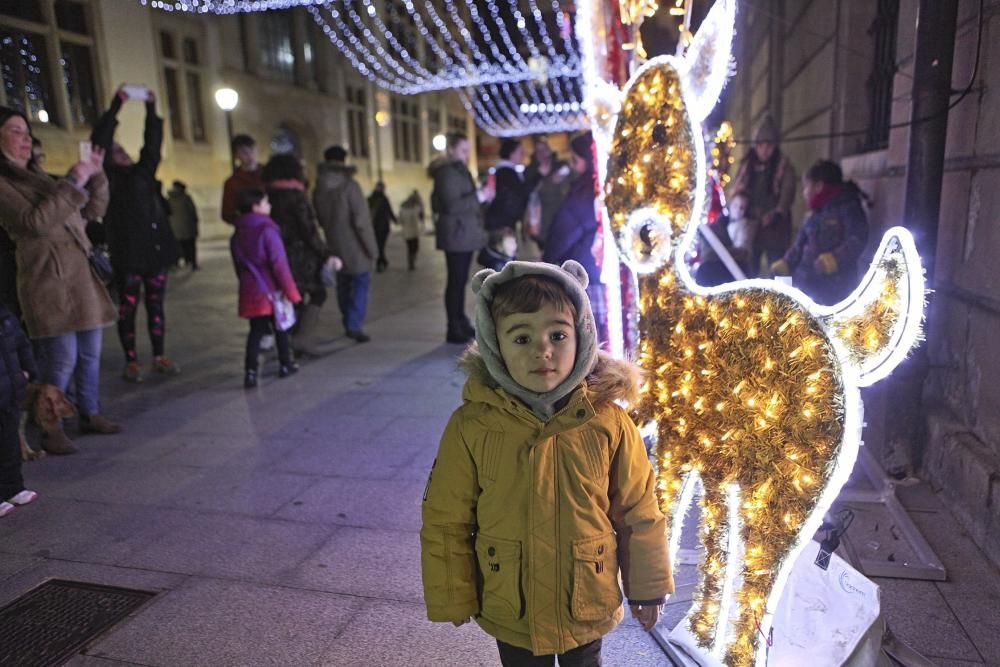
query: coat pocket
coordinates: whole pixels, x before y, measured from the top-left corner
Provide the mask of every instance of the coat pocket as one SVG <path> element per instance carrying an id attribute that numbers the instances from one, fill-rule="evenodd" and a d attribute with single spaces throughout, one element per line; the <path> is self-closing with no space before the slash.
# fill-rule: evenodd
<path id="1" fill-rule="evenodd" d="M 622 603 L 622 595 L 618 580 L 617 546 L 614 532 L 600 536 L 573 541 L 572 615 L 578 621 L 596 621 L 608 619 Z"/>
<path id="2" fill-rule="evenodd" d="M 502 539 L 479 534 L 476 540 L 476 550 L 482 581 L 482 595 L 481 612 L 484 617 L 497 620 L 519 620 L 524 614 L 524 603 L 521 582 L 521 542 Z"/>

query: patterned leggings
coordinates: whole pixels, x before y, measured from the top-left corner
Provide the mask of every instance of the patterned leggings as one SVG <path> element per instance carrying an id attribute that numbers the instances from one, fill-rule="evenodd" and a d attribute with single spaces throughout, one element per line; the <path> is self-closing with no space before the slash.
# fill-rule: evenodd
<path id="1" fill-rule="evenodd" d="M 119 337 L 128 363 L 137 361 L 135 337 L 135 323 L 140 295 L 144 288 L 148 330 L 152 345 L 154 357 L 162 356 L 164 352 L 164 340 L 165 320 L 163 304 L 167 279 L 166 271 L 153 274 L 126 273 L 119 285 L 120 301 L 118 328 Z"/>

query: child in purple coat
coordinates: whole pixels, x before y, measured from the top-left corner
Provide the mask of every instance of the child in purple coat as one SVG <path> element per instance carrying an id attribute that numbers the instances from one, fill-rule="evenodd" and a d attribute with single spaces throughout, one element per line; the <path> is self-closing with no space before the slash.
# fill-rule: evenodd
<path id="1" fill-rule="evenodd" d="M 240 216 L 234 223 L 235 231 L 230 243 L 232 257 L 239 282 L 239 316 L 250 320 L 250 328 L 246 346 L 244 387 L 256 388 L 258 380 L 258 360 L 261 338 L 270 333 L 274 322 L 274 312 L 270 295 L 280 291 L 293 303 L 301 302 L 301 297 L 290 270 L 279 226 L 270 216 L 271 206 L 265 193 L 258 189 L 248 189 L 237 193 L 236 206 Z M 288 332 L 273 326 L 279 357 L 279 377 L 283 378 L 295 373 L 298 369 L 291 356 Z"/>

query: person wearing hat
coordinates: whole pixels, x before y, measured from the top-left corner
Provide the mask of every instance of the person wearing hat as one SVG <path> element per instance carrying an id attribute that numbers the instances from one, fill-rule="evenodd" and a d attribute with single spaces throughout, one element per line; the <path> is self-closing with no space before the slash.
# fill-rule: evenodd
<path id="1" fill-rule="evenodd" d="M 754 145 L 741 162 L 729 189 L 730 194 L 742 191 L 748 194 L 747 218 L 757 221 L 757 231 L 751 263 L 751 277 L 758 272 L 762 256 L 766 256 L 767 266 L 781 258 L 791 245 L 791 207 L 795 198 L 797 183 L 796 169 L 779 148 L 779 132 L 772 115 L 766 113 L 754 133 Z"/>
<path id="2" fill-rule="evenodd" d="M 379 253 L 374 228 L 370 219 L 369 205 L 358 182 L 354 177 L 357 168 L 346 165 L 347 149 L 335 144 L 324 151 L 325 162 L 319 165 L 313 200 L 317 215 L 325 234 L 330 254 L 340 257 L 343 265 L 336 277 L 337 302 L 341 312 L 346 336 L 360 343 L 368 342 L 370 337 L 362 328 L 367 311 L 370 276 Z"/>
<path id="3" fill-rule="evenodd" d="M 595 175 L 592 133 L 587 132 L 574 138 L 571 142 L 571 167 L 573 178 L 567 194 L 556 214 L 544 242 L 542 261 L 553 264 L 560 265 L 569 260 L 576 261 L 586 269 L 589 279 L 587 293 L 592 306 L 599 340 L 603 342 L 608 340 L 607 320 L 607 306 L 604 286 L 601 282 L 600 270 L 592 250 L 598 228 L 595 206 Z"/>
<path id="4" fill-rule="evenodd" d="M 592 667 L 600 665 L 602 637 L 615 628 L 624 616 L 622 588 L 632 614 L 647 632 L 657 623 L 662 605 L 674 590 L 665 520 L 656 503 L 654 474 L 639 431 L 620 402 L 635 401 L 641 382 L 638 367 L 600 351 L 587 295 L 588 273 L 573 260 L 560 267 L 538 262 L 511 261 L 499 273 L 486 268 L 475 275 L 471 287 L 477 298 L 476 338 L 459 363 L 468 374 L 461 405 L 448 421 L 423 495 L 421 539 L 422 580 L 428 620 L 460 626 L 472 620 L 496 640 L 502 666 L 560 664 Z"/>
<path id="5" fill-rule="evenodd" d="M 167 197 L 170 209 L 170 224 L 179 245 L 182 257 L 190 270 L 198 270 L 196 246 L 199 218 L 194 202 L 187 192 L 185 183 L 179 180 L 174 180 Z"/>

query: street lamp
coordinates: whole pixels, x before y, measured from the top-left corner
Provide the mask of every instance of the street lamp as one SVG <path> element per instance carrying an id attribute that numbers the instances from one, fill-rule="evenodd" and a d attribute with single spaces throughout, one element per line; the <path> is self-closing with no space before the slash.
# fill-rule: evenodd
<path id="1" fill-rule="evenodd" d="M 225 112 L 228 141 L 230 149 L 230 159 L 231 167 L 235 173 L 235 156 L 233 152 L 232 145 L 234 133 L 232 119 L 232 112 L 237 106 L 239 99 L 239 95 L 237 91 L 231 88 L 225 87 L 215 91 L 214 97 L 219 108 Z"/>
<path id="2" fill-rule="evenodd" d="M 432 142 L 432 147 L 437 151 L 442 152 L 446 150 L 447 144 L 447 137 L 443 134 L 438 134 L 433 137 Z"/>

